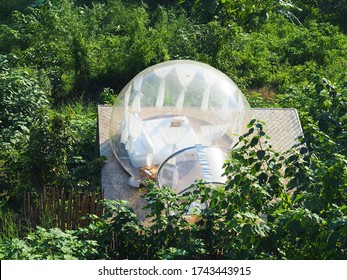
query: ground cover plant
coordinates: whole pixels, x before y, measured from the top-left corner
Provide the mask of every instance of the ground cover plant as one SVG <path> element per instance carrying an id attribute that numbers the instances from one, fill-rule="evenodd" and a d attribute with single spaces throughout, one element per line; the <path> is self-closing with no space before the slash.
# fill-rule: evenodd
<path id="1" fill-rule="evenodd" d="M 161 258 L 166 259 L 189 258 L 312 259 L 346 259 L 347 222 L 347 196 L 347 42 L 344 12 L 347 8 L 345 1 L 313 1 L 241 0 L 131 1 L 111 0 L 87 1 L 83 0 L 1 1 L 0 9 L 0 257 L 12 259 L 48 259 Z M 47 227 L 33 228 L 23 220 L 22 193 L 29 192 L 37 199 L 48 188 L 100 191 L 100 169 L 103 159 L 98 156 L 96 104 L 112 104 L 117 93 L 140 71 L 149 66 L 170 59 L 190 59 L 208 63 L 230 76 L 246 95 L 252 106 L 294 108 L 298 109 L 304 132 L 301 146 L 282 155 L 263 143 L 266 139 L 261 122 L 252 121 L 249 134 L 239 137 L 243 148 L 233 150 L 224 168 L 229 182 L 224 188 L 214 188 L 201 182 L 188 194 L 182 196 L 150 185 L 146 198 L 153 223 L 145 227 L 123 201 L 106 202 L 108 209 L 103 217 L 88 217 L 93 221 L 88 227 L 67 231 Z M 195 224 L 189 224 L 186 218 L 187 207 L 195 200 L 206 203 L 208 207 L 200 212 L 201 220 Z M 118 246 L 109 248 L 110 243 L 116 235 Z"/>

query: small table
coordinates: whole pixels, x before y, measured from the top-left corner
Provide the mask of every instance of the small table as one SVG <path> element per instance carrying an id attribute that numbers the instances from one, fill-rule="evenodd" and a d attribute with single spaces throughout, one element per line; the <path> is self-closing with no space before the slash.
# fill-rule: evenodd
<path id="1" fill-rule="evenodd" d="M 157 176 L 158 168 L 159 167 L 155 165 L 147 166 L 149 165 L 140 168 L 140 177 L 144 179 L 156 180 Z"/>

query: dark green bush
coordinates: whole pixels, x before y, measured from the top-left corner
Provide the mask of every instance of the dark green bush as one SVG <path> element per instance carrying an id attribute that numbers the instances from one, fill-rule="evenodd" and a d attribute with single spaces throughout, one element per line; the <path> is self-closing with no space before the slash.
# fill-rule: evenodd
<path id="1" fill-rule="evenodd" d="M 347 64 L 347 38 L 339 29 L 344 27 L 344 3 L 331 1 L 192 1 L 63 1 L 2 1 L 0 5 L 0 140 L 0 218 L 9 229 L 1 228 L 1 237 L 7 240 L 6 246 L 1 246 L 0 254 L 7 258 L 193 258 L 346 259 L 346 179 L 347 132 L 346 104 L 347 85 L 345 71 Z M 263 123 L 253 123 L 250 133 L 239 138 L 244 147 L 232 151 L 232 159 L 224 166 L 229 180 L 225 187 L 215 188 L 200 182 L 190 194 L 176 195 L 169 190 L 150 187 L 147 197 L 152 225 L 143 226 L 131 209 L 121 202 L 108 203 L 109 210 L 103 219 L 96 219 L 89 228 L 63 233 L 57 230 L 37 230 L 22 240 L 12 238 L 23 235 L 7 221 L 19 215 L 22 190 L 30 190 L 38 194 L 46 187 L 64 188 L 97 189 L 100 185 L 100 166 L 103 160 L 98 157 L 96 103 L 112 103 L 117 94 L 138 72 L 151 65 L 170 59 L 192 59 L 208 63 L 230 76 L 247 95 L 252 106 L 290 107 L 298 109 L 304 131 L 304 149 L 283 154 L 277 152 L 264 143 Z M 194 225 L 187 222 L 187 209 L 193 201 L 205 201 L 208 207 L 200 211 L 201 220 Z M 109 251 L 107 246 L 114 236 L 119 236 L 117 249 Z M 78 249 L 83 245 L 91 249 L 91 255 Z M 296 9 L 293 3 L 303 11 Z"/>
<path id="2" fill-rule="evenodd" d="M 232 151 L 230 160 L 225 163 L 225 173 L 228 178 L 227 185 L 215 187 L 200 181 L 193 186 L 189 192 L 179 195 L 167 188 L 160 189 L 154 185 L 150 185 L 144 197 L 148 202 L 148 224 L 144 225 L 125 201 L 107 201 L 105 216 L 101 219 L 95 216 L 89 216 L 95 221 L 86 228 L 63 233 L 59 230 L 45 230 L 40 228 L 31 234 L 24 240 L 14 239 L 4 243 L 3 252 L 5 258 L 22 259 L 30 258 L 41 259 L 105 258 L 130 259 L 300 259 L 346 259 L 346 239 L 347 235 L 345 198 L 340 196 L 345 194 L 346 176 L 336 177 L 342 172 L 346 175 L 346 165 L 338 161 L 322 175 L 325 166 L 320 165 L 318 160 L 310 162 L 306 147 L 302 146 L 284 153 L 275 152 L 267 143 L 262 123 L 251 121 L 249 132 L 240 137 L 241 147 Z M 195 206 L 195 213 L 201 218 L 195 223 L 190 223 L 188 212 L 193 203 L 206 204 L 206 208 Z M 109 246 L 112 240 L 115 245 L 111 250 Z M 76 237 L 83 234 L 83 241 Z"/>

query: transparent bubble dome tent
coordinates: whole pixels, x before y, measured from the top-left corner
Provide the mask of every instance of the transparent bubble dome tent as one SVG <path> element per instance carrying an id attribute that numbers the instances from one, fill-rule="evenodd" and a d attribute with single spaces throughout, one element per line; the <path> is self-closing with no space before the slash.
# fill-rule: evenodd
<path id="1" fill-rule="evenodd" d="M 178 193 L 182 192 L 197 180 L 201 179 L 211 183 L 224 183 L 222 166 L 235 143 L 236 135 L 242 134 L 252 117 L 251 109 L 243 94 L 232 80 L 220 71 L 206 64 L 185 60 L 177 60 L 162 63 L 149 67 L 134 77 L 123 89 L 118 96 L 112 110 L 110 125 L 110 142 L 114 153 L 118 161 L 131 176 L 129 180 L 129 185 L 136 186 L 148 179 L 156 180 L 160 187 L 166 185 Z"/>

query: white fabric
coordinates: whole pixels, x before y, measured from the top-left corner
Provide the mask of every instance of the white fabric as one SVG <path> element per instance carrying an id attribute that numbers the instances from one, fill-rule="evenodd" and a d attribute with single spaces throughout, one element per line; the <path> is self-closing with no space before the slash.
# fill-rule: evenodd
<path id="1" fill-rule="evenodd" d="M 223 81 L 222 86 L 223 91 L 228 92 L 230 92 L 230 94 L 226 95 L 223 101 L 223 103 L 221 113 L 222 113 L 221 118 L 225 121 L 227 117 L 230 112 L 230 108 L 238 108 L 239 106 L 238 100 L 234 97 L 240 93 L 237 90 L 237 89 L 231 87 L 229 83 Z"/>
<path id="2" fill-rule="evenodd" d="M 128 108 L 126 105 L 124 108 L 124 112 L 120 128 L 121 130 L 121 143 L 126 144 L 127 140 L 129 136 L 128 126 L 129 122 Z"/>
<path id="3" fill-rule="evenodd" d="M 148 156 L 147 151 L 142 142 L 140 139 L 142 137 L 135 139 L 133 143 L 133 148 L 132 152 L 128 152 L 129 158 L 131 162 L 132 165 L 136 168 L 140 168 L 147 165 Z"/>
<path id="4" fill-rule="evenodd" d="M 204 71 L 203 76 L 205 81 L 207 85 L 206 89 L 205 90 L 203 100 L 201 106 L 201 110 L 205 111 L 208 110 L 210 93 L 210 88 L 217 80 L 217 76 L 211 73 L 205 72 Z"/>
<path id="5" fill-rule="evenodd" d="M 130 154 L 133 150 L 133 143 L 136 138 L 140 135 L 143 129 L 143 122 L 137 114 L 138 113 L 131 113 L 130 116 L 128 130 L 129 128 L 129 138 L 126 144 L 126 148 Z"/>
<path id="6" fill-rule="evenodd" d="M 132 84 L 134 91 L 140 91 L 141 89 L 143 78 L 143 76 L 140 76 L 138 77 L 134 80 Z"/>
<path id="7" fill-rule="evenodd" d="M 165 92 L 165 81 L 163 78 L 160 82 L 157 98 L 156 102 L 156 106 L 157 108 L 161 108 L 163 107 Z"/>
<path id="8" fill-rule="evenodd" d="M 159 68 L 157 68 L 153 70 L 156 76 L 157 75 L 159 78 L 164 79 L 165 79 L 168 74 L 169 74 L 172 69 L 171 65 L 170 67 L 162 67 L 158 69 Z"/>
<path id="9" fill-rule="evenodd" d="M 211 72 L 204 71 L 203 76 L 205 81 L 207 85 L 212 86 L 217 80 L 218 79 L 216 75 Z"/>
<path id="10" fill-rule="evenodd" d="M 222 120 L 226 120 L 227 117 L 229 113 L 229 99 L 227 96 L 226 99 L 224 101 L 221 112 L 222 113 L 222 117 L 221 115 Z"/>
<path id="11" fill-rule="evenodd" d="M 149 136 L 143 133 L 141 133 L 139 137 L 135 138 L 132 142 L 132 150 L 128 152 L 129 158 L 131 162 L 134 167 L 139 168 L 148 165 L 152 165 L 153 161 L 153 157 L 154 145 L 152 141 Z"/>
<path id="12" fill-rule="evenodd" d="M 154 147 L 155 147 L 153 142 L 151 138 L 146 134 L 143 134 L 141 139 L 144 146 L 144 147 L 148 153 L 153 153 Z"/>
<path id="13" fill-rule="evenodd" d="M 133 81 L 133 88 L 135 92 L 135 96 L 132 105 L 132 111 L 135 112 L 140 112 L 141 108 L 141 98 L 143 94 L 142 95 L 141 89 L 143 78 L 143 76 L 141 76 L 137 78 Z"/>
<path id="14" fill-rule="evenodd" d="M 223 125 L 211 125 L 201 126 L 201 130 L 202 134 L 210 143 L 210 145 L 214 145 L 216 141 L 217 140 L 221 138 L 226 132 L 229 125 L 230 124 L 227 124 Z"/>
<path id="15" fill-rule="evenodd" d="M 189 130 L 185 127 L 163 127 L 159 129 L 162 140 L 163 138 L 164 143 L 168 145 L 173 146 L 173 152 L 177 149 L 176 144 L 183 139 L 183 138 L 188 131 Z"/>
<path id="16" fill-rule="evenodd" d="M 120 142 L 123 144 L 126 144 L 127 141 L 129 136 L 128 125 L 128 118 L 127 114 L 124 114 L 123 117 L 121 125 L 121 138 Z"/>
<path id="17" fill-rule="evenodd" d="M 176 68 L 176 70 L 177 76 L 183 88 L 186 88 L 188 85 L 193 79 L 196 73 L 196 68 L 192 67 L 189 65 L 181 65 L 181 66 Z"/>
<path id="18" fill-rule="evenodd" d="M 128 107 L 129 105 L 130 95 L 132 87 L 131 84 L 125 93 L 124 102 L 124 107 Z"/>
<path id="19" fill-rule="evenodd" d="M 154 71 L 155 75 L 156 75 L 161 79 L 160 82 L 157 98 L 156 102 L 156 106 L 157 108 L 161 108 L 163 107 L 165 92 L 165 79 L 167 75 L 168 75 L 172 68 L 173 67 L 163 67 L 165 68 L 155 69 Z"/>
<path id="20" fill-rule="evenodd" d="M 131 85 L 126 92 L 125 94 L 124 103 L 124 112 L 121 124 L 121 143 L 126 144 L 127 141 L 129 136 L 128 126 L 129 124 L 129 102 L 131 89 Z"/>
<path id="21" fill-rule="evenodd" d="M 176 106 L 177 109 L 181 109 L 183 108 L 183 104 L 185 96 L 185 89 L 183 89 L 180 93 L 180 94 L 177 101 Z"/>
<path id="22" fill-rule="evenodd" d="M 139 91 L 137 91 L 132 104 L 132 111 L 135 112 L 140 112 L 141 110 L 141 98 L 143 94 Z"/>
<path id="23" fill-rule="evenodd" d="M 131 142 L 132 150 L 131 152 L 128 151 L 129 158 L 133 166 L 137 168 L 145 166 L 147 163 L 149 153 L 152 153 L 152 164 L 159 165 L 172 154 L 173 149 L 179 150 L 193 146 L 199 143 L 198 139 L 187 118 L 183 116 L 177 117 L 163 117 L 165 118 L 147 120 L 143 121 L 143 126 L 142 133 L 135 139 Z M 182 121 L 182 125 L 179 127 L 170 127 L 171 123 L 173 119 Z M 162 129 L 169 128 L 168 132 L 161 132 Z M 174 133 L 171 128 L 178 128 Z M 163 137 L 166 137 L 168 142 L 166 144 Z M 177 137 L 184 134 L 184 137 Z"/>
<path id="24" fill-rule="evenodd" d="M 239 95 L 240 97 L 240 91 L 238 91 L 238 90 L 234 88 L 229 90 L 234 92 L 233 93 L 229 95 L 231 96 L 230 97 L 229 102 L 231 102 L 231 107 L 234 108 L 240 108 L 240 100 Z"/>
<path id="25" fill-rule="evenodd" d="M 205 90 L 205 91 L 203 99 L 201 106 L 201 110 L 206 111 L 208 110 L 209 100 L 210 93 L 210 89 L 208 86 Z"/>

